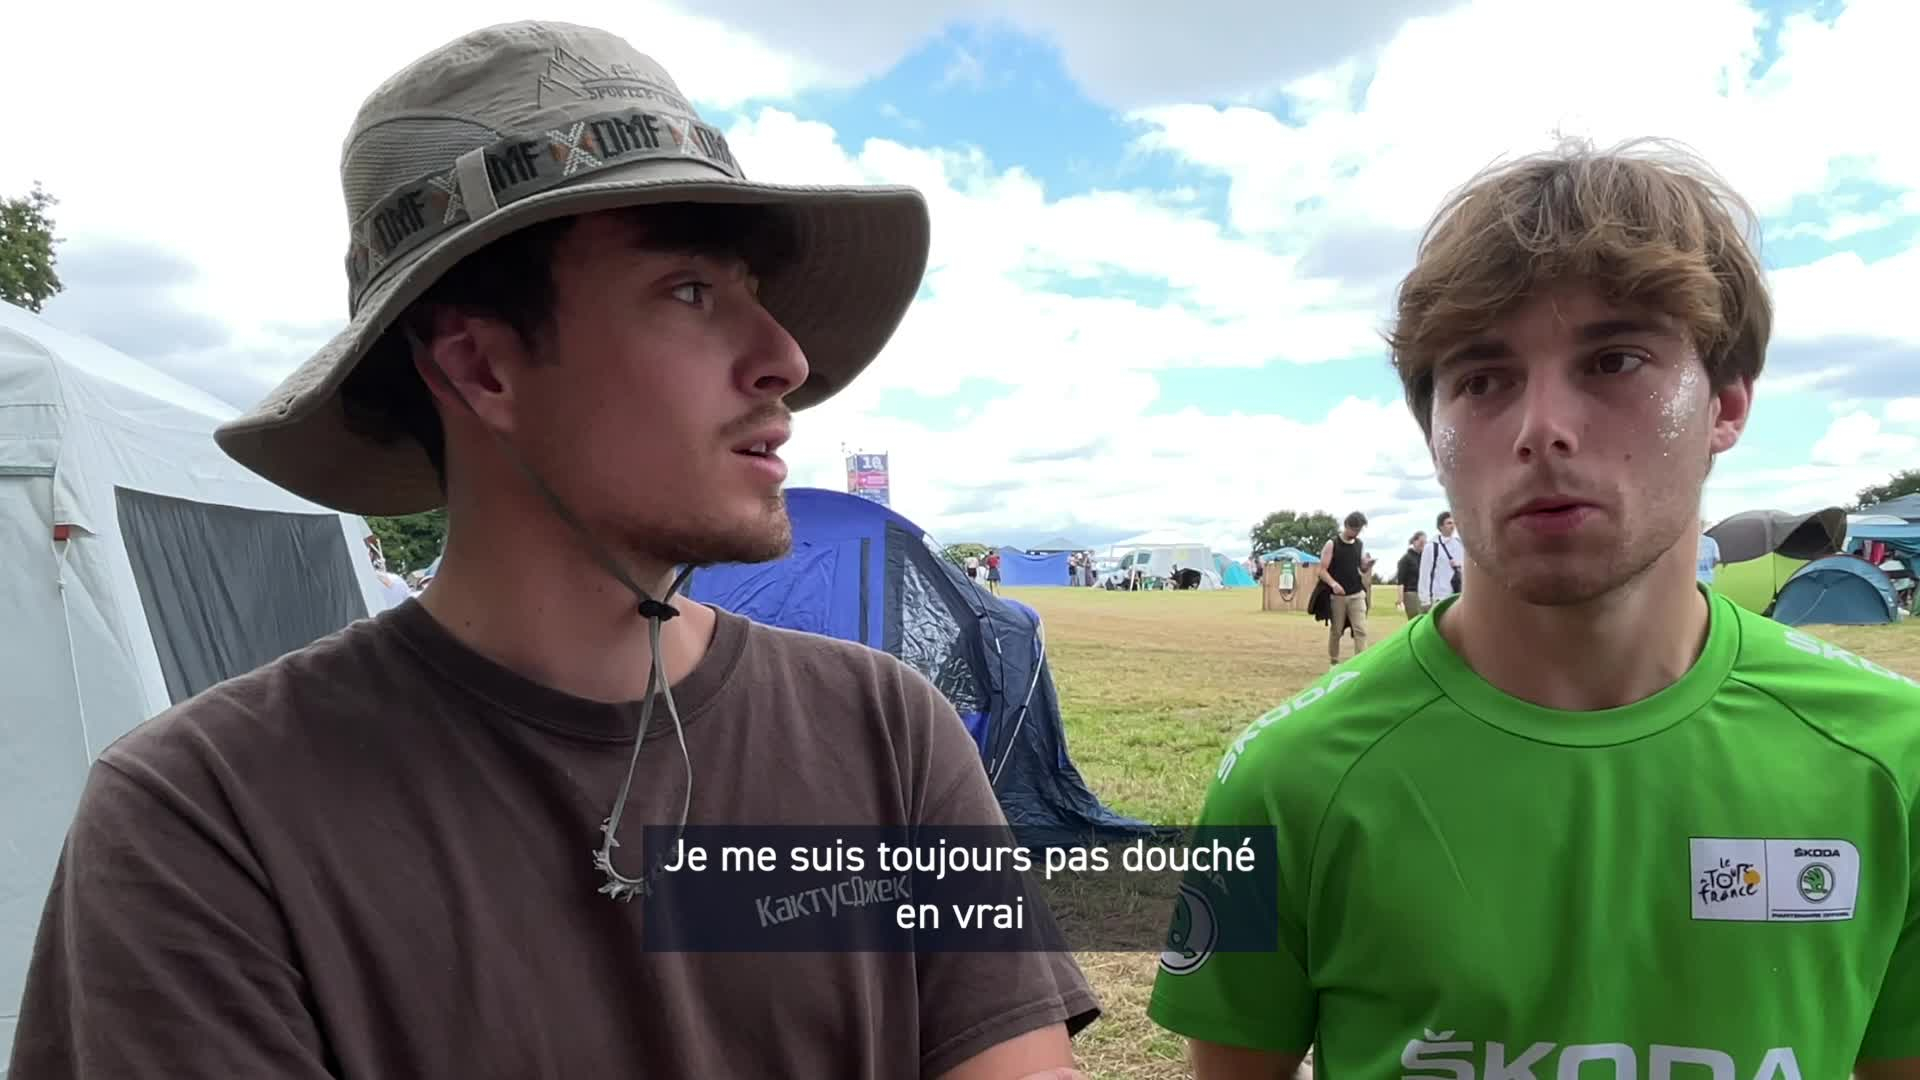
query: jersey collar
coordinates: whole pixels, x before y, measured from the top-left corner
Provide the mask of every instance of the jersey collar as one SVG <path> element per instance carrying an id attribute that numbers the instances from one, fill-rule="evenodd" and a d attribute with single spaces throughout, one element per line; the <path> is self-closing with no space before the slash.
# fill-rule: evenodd
<path id="1" fill-rule="evenodd" d="M 1674 725 L 1707 705 L 1731 673 L 1738 649 L 1739 621 L 1728 600 L 1697 584 L 1708 600 L 1710 622 L 1706 643 L 1695 663 L 1680 679 L 1650 697 L 1625 706 L 1595 711 L 1566 711 L 1548 708 L 1516 698 L 1494 687 L 1467 665 L 1438 631 L 1437 623 L 1458 599 L 1451 596 L 1436 605 L 1430 615 L 1417 619 L 1409 631 L 1415 658 L 1452 701 L 1475 718 L 1524 738 L 1563 745 L 1604 746 L 1644 738 Z"/>

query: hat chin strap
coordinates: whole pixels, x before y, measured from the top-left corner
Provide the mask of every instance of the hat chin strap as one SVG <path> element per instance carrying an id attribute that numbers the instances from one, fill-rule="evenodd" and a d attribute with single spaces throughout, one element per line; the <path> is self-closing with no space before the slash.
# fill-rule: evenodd
<path id="1" fill-rule="evenodd" d="M 669 854 L 677 847 L 688 822 L 694 776 L 681 722 L 663 670 L 662 626 L 680 612 L 668 603 L 686 582 L 694 567 L 683 567 L 663 598 L 656 600 L 623 569 L 502 435 L 488 427 L 499 446 L 604 569 L 638 597 L 637 613 L 648 620 L 650 659 L 649 678 L 628 769 L 610 813 L 600 827 L 604 839 L 593 855 L 593 864 L 607 880 L 597 891 L 616 900 L 630 901 L 637 895 L 650 895 L 663 866 L 665 855 L 650 860 L 648 872 L 642 877 L 625 876 L 614 866 L 613 849 L 621 846 L 615 835 L 637 771 L 638 759 L 650 726 L 656 694 L 663 699 L 681 750 L 687 778 L 681 818 L 674 843 L 666 848 Z M 457 399 L 479 420 L 478 414 L 409 326 L 404 331 L 413 348 L 424 353 Z"/>

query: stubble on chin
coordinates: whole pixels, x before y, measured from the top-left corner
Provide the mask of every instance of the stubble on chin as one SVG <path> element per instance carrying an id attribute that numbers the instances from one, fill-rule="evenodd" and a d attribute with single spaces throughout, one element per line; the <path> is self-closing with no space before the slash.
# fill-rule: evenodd
<path id="1" fill-rule="evenodd" d="M 675 566 L 700 566 L 730 563 L 754 564 L 774 561 L 787 555 L 793 547 L 792 526 L 782 496 L 772 496 L 753 513 L 730 520 L 716 516 L 646 523 L 627 530 L 629 547 L 651 559 Z"/>
<path id="2" fill-rule="evenodd" d="M 1628 586 L 1650 572 L 1673 545 L 1662 541 L 1658 536 L 1614 538 L 1598 546 L 1580 545 L 1561 552 L 1495 553 L 1489 563 L 1476 562 L 1473 580 L 1507 590 L 1531 606 L 1565 607 L 1589 604 Z"/>

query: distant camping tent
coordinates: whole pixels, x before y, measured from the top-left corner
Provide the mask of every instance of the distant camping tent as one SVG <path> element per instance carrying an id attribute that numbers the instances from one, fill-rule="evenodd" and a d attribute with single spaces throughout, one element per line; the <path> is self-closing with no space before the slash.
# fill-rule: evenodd
<path id="1" fill-rule="evenodd" d="M 795 543 L 787 558 L 764 564 L 728 564 L 696 570 L 688 584 L 688 596 L 764 623 L 859 642 L 894 655 L 921 672 L 948 697 L 966 725 L 1010 823 L 1024 833 L 1073 837 L 1146 835 L 1149 826 L 1111 811 L 1090 791 L 1070 759 L 1039 617 L 1030 607 L 990 595 L 930 547 L 923 531 L 898 513 L 869 500 L 828 490 L 797 488 L 786 492 Z"/>
<path id="2" fill-rule="evenodd" d="M 1901 609 L 1920 615 L 1920 517 L 1902 517 L 1901 512 L 1920 514 L 1920 496 L 1906 496 L 1849 516 L 1846 552 L 1866 559 L 1888 573 Z M 1884 509 L 1892 509 L 1894 513 L 1880 513 Z"/>
<path id="3" fill-rule="evenodd" d="M 366 523 L 299 500 L 233 462 L 213 443 L 212 428 L 235 412 L 230 406 L 93 340 L 60 331 L 31 312 L 0 302 L 0 570 L 0 610 L 6 613 L 0 650 L 0 1064 L 10 1057 L 16 1003 L 51 875 L 91 763 L 102 748 L 168 706 L 387 606 L 386 592 L 369 559 Z"/>
<path id="4" fill-rule="evenodd" d="M 1862 509 L 1862 513 L 1880 516 L 1898 517 L 1909 523 L 1920 523 L 1920 493 L 1900 496 Z"/>
<path id="5" fill-rule="evenodd" d="M 1320 561 L 1318 556 L 1293 547 L 1285 547 L 1264 553 L 1261 558 L 1264 563 L 1269 563 L 1290 561 L 1300 565 L 1315 565 Z"/>
<path id="6" fill-rule="evenodd" d="M 1171 581 L 1176 570 L 1196 570 L 1200 576 L 1197 588 L 1204 590 L 1220 589 L 1223 583 L 1210 545 L 1191 542 L 1163 542 L 1153 537 L 1141 537 L 1115 546 L 1128 551 L 1119 564 L 1119 574 L 1123 576 L 1137 569 L 1143 578 Z"/>
<path id="7" fill-rule="evenodd" d="M 1001 558 L 1000 572 L 1002 585 L 1007 587 L 1070 586 L 1070 554 L 1064 551 L 1047 554 L 1031 554 L 1012 547 L 999 548 Z"/>
<path id="8" fill-rule="evenodd" d="M 1223 588 L 1252 588 L 1257 584 L 1245 566 L 1236 561 L 1229 560 L 1224 556 L 1217 553 L 1214 556 L 1214 565 Z"/>
<path id="9" fill-rule="evenodd" d="M 1862 515 L 1848 522 L 1847 551 L 1865 554 L 1868 545 L 1879 545 L 1888 559 L 1896 558 L 1911 563 L 1920 559 L 1920 522 L 1907 522 L 1891 516 L 1884 517 Z"/>
<path id="10" fill-rule="evenodd" d="M 1738 513 L 1712 526 L 1706 533 L 1717 541 L 1724 565 L 1716 570 L 1714 588 L 1737 604 L 1758 613 L 1767 613 L 1788 579 L 1811 561 L 1840 551 L 1846 539 L 1847 523 L 1844 510 L 1834 507 L 1811 513 L 1796 514 L 1772 510 L 1756 510 Z"/>
<path id="11" fill-rule="evenodd" d="M 1786 625 L 1834 624 L 1839 625 L 1873 625 L 1894 622 L 1898 617 L 1894 587 L 1888 575 L 1874 564 L 1850 555 L 1834 555 L 1815 560 L 1796 572 L 1779 592 L 1771 617 Z"/>

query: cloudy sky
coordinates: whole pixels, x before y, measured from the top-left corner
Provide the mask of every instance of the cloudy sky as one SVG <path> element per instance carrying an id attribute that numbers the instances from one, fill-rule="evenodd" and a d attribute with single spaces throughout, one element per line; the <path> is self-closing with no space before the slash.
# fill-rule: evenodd
<path id="1" fill-rule="evenodd" d="M 1679 138 L 1705 154 L 1763 212 L 1778 331 L 1748 437 L 1715 471 L 1707 512 L 1828 506 L 1920 459 L 1920 319 L 1920 144 L 1900 103 L 1920 101 L 1910 49 L 1920 30 L 1914 1 L 1381 0 L 1332 6 L 1288 0 L 1219 0 L 1202 8 L 1127 0 L 710 1 L 700 7 L 559 0 L 538 15 L 609 27 L 661 60 L 760 180 L 909 182 L 933 203 L 935 244 L 924 296 L 866 379 L 797 423 L 794 484 L 842 486 L 841 447 L 892 454 L 894 505 L 944 541 L 1028 542 L 1061 532 L 1095 545 L 1150 532 L 1245 552 L 1249 527 L 1271 509 L 1366 510 L 1390 548 L 1443 505 L 1430 461 L 1379 344 L 1389 297 L 1428 215 L 1447 191 L 1493 159 L 1550 147 L 1554 133 Z M 242 405 L 263 392 L 345 321 L 345 230 L 337 170 L 340 142 L 363 96 L 391 71 L 466 29 L 525 16 L 527 10 L 486 0 L 427 16 L 410 5 L 334 0 L 279 23 L 258 4 L 126 5 L 103 35 L 90 5 L 34 4 L 9 15 L 8 61 L 0 67 L 0 193 L 23 194 L 37 178 L 55 194 L 65 291 L 45 313 Z"/>

